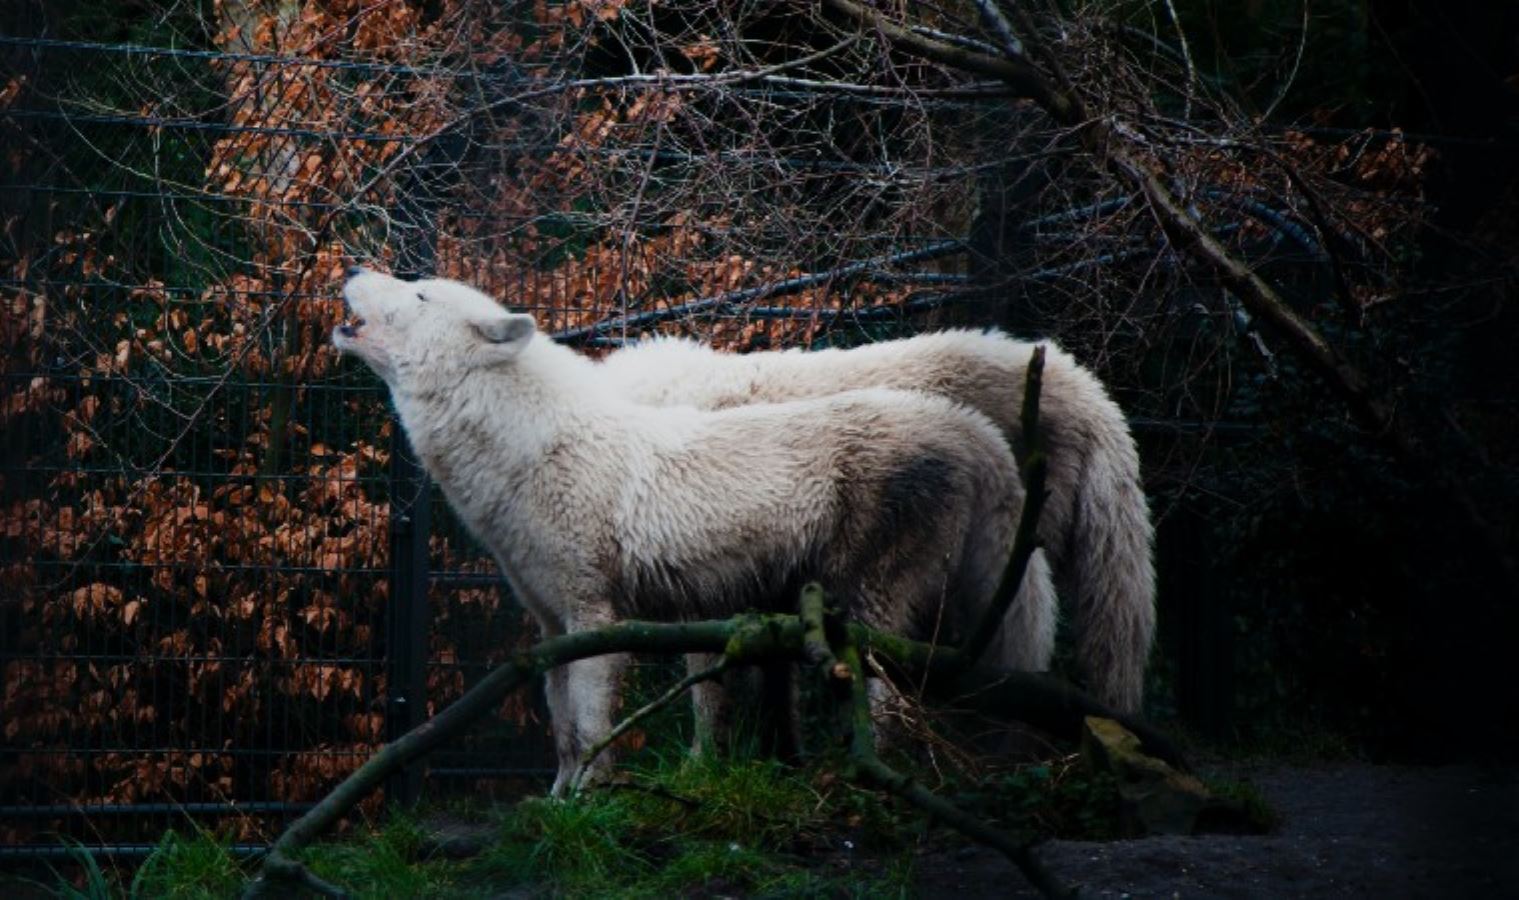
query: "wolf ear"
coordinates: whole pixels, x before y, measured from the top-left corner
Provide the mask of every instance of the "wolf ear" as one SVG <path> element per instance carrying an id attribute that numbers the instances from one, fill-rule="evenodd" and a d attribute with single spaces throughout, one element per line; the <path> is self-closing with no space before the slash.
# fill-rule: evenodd
<path id="1" fill-rule="evenodd" d="M 537 329 L 532 316 L 509 313 L 503 310 L 499 314 L 471 320 L 470 327 L 487 345 L 481 349 L 481 354 L 489 363 L 511 359 L 519 353 Z"/>

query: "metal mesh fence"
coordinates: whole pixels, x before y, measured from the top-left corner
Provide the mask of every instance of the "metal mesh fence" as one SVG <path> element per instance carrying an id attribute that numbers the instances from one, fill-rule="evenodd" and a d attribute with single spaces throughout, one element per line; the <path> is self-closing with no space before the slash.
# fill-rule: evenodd
<path id="1" fill-rule="evenodd" d="M 326 121 L 302 123 L 289 95 L 313 89 L 325 70 L 290 60 L 7 39 L 1 80 L 30 86 L 0 116 L 17 152 L 0 187 L 10 227 L 4 274 L 6 352 L 0 368 L 0 582 L 4 591 L 0 645 L 0 857 L 62 855 L 64 837 L 112 854 L 143 854 L 165 826 L 193 817 L 248 847 L 257 846 L 382 742 L 456 696 L 524 635 L 522 614 L 505 595 L 493 566 L 452 522 L 406 454 L 377 383 L 354 368 L 312 361 L 324 342 L 330 264 L 345 244 L 393 249 L 398 266 L 425 266 L 435 236 L 414 210 L 307 198 L 292 184 L 239 192 L 217 165 L 269 180 L 312 148 L 401 145 L 409 138 Z M 520 697 L 506 707 L 497 727 L 432 762 L 437 785 L 543 774 L 547 761 L 540 715 Z M 152 109 L 136 105 L 148 85 L 167 92 Z M 338 79 L 374 74 L 357 68 L 327 72 Z M 415 779 L 387 791 L 416 794 Z M 313 230 L 348 236 L 312 242 Z"/>
<path id="2" fill-rule="evenodd" d="M 0 858 L 63 855 L 66 838 L 114 855 L 145 854 L 162 828 L 193 818 L 253 849 L 389 738 L 456 696 L 529 634 L 490 560 L 469 540 L 408 457 L 377 381 L 333 357 L 325 337 L 338 313 L 332 282 L 348 259 L 379 260 L 401 274 L 438 271 L 491 286 L 566 340 L 600 344 L 661 323 L 754 345 L 889 334 L 935 297 L 849 296 L 853 276 L 947 259 L 917 280 L 956 282 L 958 242 L 887 235 L 857 247 L 860 261 L 821 275 L 779 271 L 758 279 L 721 252 L 685 251 L 701 268 L 688 283 L 646 286 L 640 299 L 603 289 L 618 261 L 601 253 L 586 201 L 515 206 L 493 191 L 494 171 L 564 151 L 543 110 L 520 108 L 486 137 L 444 125 L 428 104 L 493 103 L 476 95 L 518 76 L 293 56 L 0 37 L 0 127 L 11 150 L 0 189 L 7 234 L 0 260 L 0 430 L 0 723 Z M 547 773 L 546 720 L 531 697 L 510 699 L 493 725 L 429 762 L 427 791 L 501 786 Z M 388 786 L 391 796 L 414 796 L 423 787 L 416 772 Z"/>

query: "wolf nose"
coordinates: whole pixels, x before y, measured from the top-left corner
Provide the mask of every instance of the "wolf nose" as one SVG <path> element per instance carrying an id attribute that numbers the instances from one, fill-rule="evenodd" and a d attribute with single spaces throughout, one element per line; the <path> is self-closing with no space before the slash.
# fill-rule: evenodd
<path id="1" fill-rule="evenodd" d="M 355 264 L 348 266 L 345 270 L 345 275 L 349 278 L 353 278 L 365 273 L 368 271 L 364 266 Z"/>

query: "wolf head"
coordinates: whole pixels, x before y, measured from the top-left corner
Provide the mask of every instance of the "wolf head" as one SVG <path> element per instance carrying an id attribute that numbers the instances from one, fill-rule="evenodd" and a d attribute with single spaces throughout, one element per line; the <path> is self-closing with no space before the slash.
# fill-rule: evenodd
<path id="1" fill-rule="evenodd" d="M 484 294 L 464 284 L 444 279 L 404 280 L 355 266 L 348 269 L 343 295 L 347 318 L 333 330 L 333 344 L 339 351 L 356 355 L 392 386 L 424 371 L 434 377 L 466 374 L 469 370 L 510 363 L 531 340 L 537 328 L 531 316 L 511 313 Z"/>

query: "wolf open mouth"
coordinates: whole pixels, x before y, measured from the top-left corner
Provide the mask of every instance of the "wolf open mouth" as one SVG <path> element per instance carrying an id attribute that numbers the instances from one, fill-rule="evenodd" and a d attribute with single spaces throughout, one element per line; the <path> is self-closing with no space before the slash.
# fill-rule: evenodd
<path id="1" fill-rule="evenodd" d="M 342 296 L 344 315 L 344 321 L 339 324 L 336 330 L 345 337 L 352 338 L 357 336 L 359 330 L 366 323 L 362 317 L 356 316 L 345 292 Z"/>

